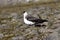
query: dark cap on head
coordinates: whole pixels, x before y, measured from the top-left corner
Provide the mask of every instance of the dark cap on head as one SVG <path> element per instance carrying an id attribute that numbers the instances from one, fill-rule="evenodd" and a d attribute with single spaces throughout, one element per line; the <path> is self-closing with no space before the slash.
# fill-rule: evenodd
<path id="1" fill-rule="evenodd" d="M 26 11 L 23 11 L 24 14 Z"/>

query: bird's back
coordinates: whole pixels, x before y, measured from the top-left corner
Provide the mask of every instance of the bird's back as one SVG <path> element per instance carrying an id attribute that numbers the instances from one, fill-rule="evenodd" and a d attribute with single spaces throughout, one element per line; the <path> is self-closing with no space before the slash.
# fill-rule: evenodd
<path id="1" fill-rule="evenodd" d="M 41 19 L 35 17 L 29 16 L 25 18 L 27 18 L 27 20 L 34 22 L 41 23 L 49 21 L 44 19 L 39 18 Z"/>

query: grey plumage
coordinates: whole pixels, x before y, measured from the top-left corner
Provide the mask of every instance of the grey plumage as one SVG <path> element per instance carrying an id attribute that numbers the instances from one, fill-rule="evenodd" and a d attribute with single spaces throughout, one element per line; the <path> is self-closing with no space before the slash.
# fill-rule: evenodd
<path id="1" fill-rule="evenodd" d="M 27 20 L 34 22 L 39 23 L 47 22 L 49 20 L 47 20 L 40 18 L 41 19 L 31 16 L 32 15 L 28 15 L 27 17 L 26 15 Z"/>

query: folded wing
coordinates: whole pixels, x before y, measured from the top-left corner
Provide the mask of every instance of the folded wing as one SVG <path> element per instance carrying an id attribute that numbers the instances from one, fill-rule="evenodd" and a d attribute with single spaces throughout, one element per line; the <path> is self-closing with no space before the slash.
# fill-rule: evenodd
<path id="1" fill-rule="evenodd" d="M 25 18 L 28 18 L 26 19 L 33 22 L 40 23 L 47 22 L 47 20 L 44 20 L 40 18 L 40 19 L 32 16 L 30 15 L 29 15 Z"/>

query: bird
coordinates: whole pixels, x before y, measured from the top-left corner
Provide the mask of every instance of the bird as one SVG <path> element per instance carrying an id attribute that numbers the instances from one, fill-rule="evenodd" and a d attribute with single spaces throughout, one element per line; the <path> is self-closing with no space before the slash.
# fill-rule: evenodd
<path id="1" fill-rule="evenodd" d="M 41 26 L 39 23 L 48 22 L 48 20 L 43 19 L 34 17 L 34 16 L 29 15 L 25 10 L 23 13 L 23 19 L 25 24 L 30 25 Z"/>

